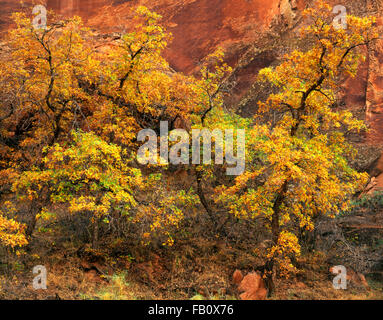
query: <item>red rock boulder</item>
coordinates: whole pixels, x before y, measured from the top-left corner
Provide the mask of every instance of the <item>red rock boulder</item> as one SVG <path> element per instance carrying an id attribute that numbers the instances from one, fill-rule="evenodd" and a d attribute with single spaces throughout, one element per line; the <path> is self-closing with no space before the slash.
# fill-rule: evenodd
<path id="1" fill-rule="evenodd" d="M 242 272 L 238 270 L 236 270 L 233 275 L 233 280 L 238 286 L 238 291 L 241 292 L 240 297 L 241 300 L 265 300 L 267 295 L 267 290 L 264 282 L 260 274 L 254 272 L 250 273 L 243 277 Z"/>

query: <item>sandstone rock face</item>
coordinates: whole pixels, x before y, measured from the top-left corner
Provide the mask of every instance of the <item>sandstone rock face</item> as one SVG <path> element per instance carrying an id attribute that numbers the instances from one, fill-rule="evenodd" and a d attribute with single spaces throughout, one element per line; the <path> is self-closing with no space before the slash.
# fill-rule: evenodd
<path id="1" fill-rule="evenodd" d="M 116 4 L 124 1 L 100 0 L 46 0 L 47 7 L 54 10 L 54 11 L 64 15 L 69 16 L 78 15 L 86 19 L 91 16 L 99 14 L 101 9 L 102 8 L 109 5 Z"/>
<path id="2" fill-rule="evenodd" d="M 173 34 L 174 38 L 167 52 L 167 56 L 171 63 L 173 68 L 180 71 L 191 72 L 195 69 L 201 59 L 217 47 L 221 46 L 232 52 L 231 59 L 235 60 L 243 47 L 250 44 L 267 30 L 272 21 L 280 13 L 279 0 L 264 1 L 260 0 L 186 0 L 179 1 L 169 0 L 152 1 L 146 0 L 123 1 L 95 0 L 80 1 L 76 0 L 48 0 L 48 6 L 64 14 L 72 13 L 79 14 L 86 19 L 90 25 L 99 27 L 108 32 L 115 31 L 129 25 L 131 18 L 131 7 L 138 5 L 144 5 L 164 16 L 163 20 L 169 31 Z"/>
<path id="3" fill-rule="evenodd" d="M 0 31 L 3 33 L 6 28 L 10 25 L 11 21 L 10 17 L 11 13 L 16 11 L 22 9 L 22 5 L 17 1 L 11 0 L 1 0 L 0 3 Z M 27 5 L 31 3 L 31 1 L 25 1 L 26 6 Z"/>

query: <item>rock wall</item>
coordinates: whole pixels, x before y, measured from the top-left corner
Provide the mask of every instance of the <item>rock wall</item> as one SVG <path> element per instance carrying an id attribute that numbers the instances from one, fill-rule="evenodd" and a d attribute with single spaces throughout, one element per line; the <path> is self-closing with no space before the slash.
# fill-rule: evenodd
<path id="1" fill-rule="evenodd" d="M 99 14 L 99 10 L 105 6 L 111 5 L 120 3 L 125 1 L 100 0 L 46 0 L 47 7 L 54 10 L 59 13 L 69 16 L 78 15 L 86 19 L 91 16 Z"/>

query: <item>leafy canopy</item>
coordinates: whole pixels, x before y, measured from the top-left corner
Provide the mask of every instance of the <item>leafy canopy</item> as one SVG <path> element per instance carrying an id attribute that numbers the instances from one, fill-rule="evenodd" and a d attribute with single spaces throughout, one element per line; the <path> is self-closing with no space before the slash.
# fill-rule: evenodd
<path id="1" fill-rule="evenodd" d="M 266 227 L 272 232 L 272 244 L 267 255 L 268 261 L 276 261 L 287 270 L 293 269 L 289 257 L 299 255 L 300 248 L 296 234 L 298 228 L 305 230 L 313 230 L 315 219 L 321 215 L 335 216 L 340 212 L 348 208 L 350 198 L 360 188 L 364 186 L 367 180 L 367 173 L 360 173 L 351 167 L 348 160 L 356 153 L 344 137 L 344 132 L 355 131 L 359 132 L 365 128 L 364 123 L 353 116 L 350 111 L 340 109 L 337 105 L 336 92 L 340 81 L 347 76 L 356 77 L 359 62 L 365 60 L 359 48 L 378 37 L 374 24 L 375 17 L 360 18 L 353 16 L 347 16 L 348 29 L 336 29 L 332 23 L 332 8 L 323 1 L 317 1 L 315 7 L 308 9 L 304 13 L 311 23 L 300 31 L 300 36 L 313 44 L 307 51 L 296 50 L 286 55 L 280 65 L 263 69 L 259 74 L 260 81 L 269 82 L 275 89 L 264 102 L 259 102 L 259 112 L 256 116 L 257 124 L 247 131 L 248 166 L 245 173 L 237 177 L 233 186 L 220 186 L 217 201 L 226 205 L 232 213 L 239 217 L 248 218 L 266 217 Z M 272 111 L 278 113 L 277 124 L 261 123 L 257 119 L 263 114 Z"/>

